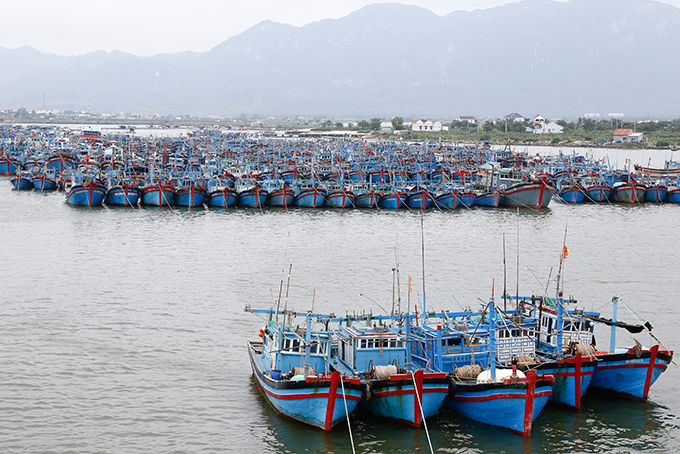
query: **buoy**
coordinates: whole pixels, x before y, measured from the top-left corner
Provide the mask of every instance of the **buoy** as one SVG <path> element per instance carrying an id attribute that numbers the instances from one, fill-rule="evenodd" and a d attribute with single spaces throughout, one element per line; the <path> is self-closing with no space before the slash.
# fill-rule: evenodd
<path id="1" fill-rule="evenodd" d="M 260 328 L 259 333 L 259 337 L 262 337 L 260 338 L 264 337 L 264 328 Z"/>

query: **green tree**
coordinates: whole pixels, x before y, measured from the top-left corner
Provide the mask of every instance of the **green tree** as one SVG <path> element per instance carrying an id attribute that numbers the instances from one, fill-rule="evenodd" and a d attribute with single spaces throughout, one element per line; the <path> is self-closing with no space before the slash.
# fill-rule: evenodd
<path id="1" fill-rule="evenodd" d="M 380 129 L 380 125 L 381 123 L 380 118 L 372 118 L 370 121 L 370 129 L 375 131 Z"/>
<path id="2" fill-rule="evenodd" d="M 335 125 L 336 128 L 339 129 L 343 129 L 344 127 L 343 123 L 341 122 L 336 122 Z"/>
<path id="3" fill-rule="evenodd" d="M 403 123 L 403 117 L 394 117 L 391 121 L 393 129 L 396 130 L 401 130 L 405 129 Z"/>
<path id="4" fill-rule="evenodd" d="M 359 129 L 368 129 L 370 125 L 370 124 L 368 121 L 364 120 L 360 120 L 357 125 Z"/>

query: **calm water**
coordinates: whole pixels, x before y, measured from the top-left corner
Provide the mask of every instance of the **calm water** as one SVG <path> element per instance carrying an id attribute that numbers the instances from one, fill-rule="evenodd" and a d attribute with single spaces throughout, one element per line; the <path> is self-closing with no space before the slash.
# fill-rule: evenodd
<path id="1" fill-rule="evenodd" d="M 416 212 L 271 210 L 226 212 L 135 209 L 76 209 L 65 204 L 63 194 L 14 193 L 7 179 L 0 179 L 0 211 L 2 302 L 0 309 L 0 453 L 131 453 L 352 452 L 346 424 L 326 433 L 290 421 L 272 411 L 252 381 L 244 341 L 256 338 L 262 319 L 243 312 L 243 306 L 270 307 L 292 261 L 289 308 L 323 312 L 391 308 L 393 269 L 398 255 L 403 306 L 407 305 L 407 276 L 413 276 L 412 306 L 422 295 L 421 218 Z M 520 293 L 541 293 L 552 267 L 556 270 L 566 227 L 569 255 L 564 267 L 565 293 L 574 295 L 582 306 L 610 315 L 609 300 L 616 293 L 644 319 L 652 322 L 655 334 L 671 349 L 679 346 L 678 312 L 680 243 L 678 233 L 679 206 L 567 206 L 553 202 L 546 211 L 484 210 L 434 211 L 424 214 L 426 295 L 428 309 L 458 309 L 459 305 L 476 307 L 490 296 L 494 278 L 497 294 L 503 286 L 503 234 L 506 242 L 508 292 L 515 293 L 519 249 Z M 538 418 L 531 438 L 524 438 L 444 412 L 427 422 L 434 449 L 439 453 L 488 452 L 677 452 L 680 448 L 680 395 L 677 366 L 671 365 L 654 386 L 648 403 L 587 396 L 582 412 L 549 405 Z M 357 414 L 350 417 L 355 445 L 359 453 L 396 453 L 429 452 L 426 432 Z M 619 333 L 619 345 L 632 344 L 630 336 Z M 619 309 L 620 319 L 636 321 L 624 308 Z M 598 333 L 599 346 L 605 347 L 608 334 Z M 646 335 L 637 338 L 648 345 Z"/>

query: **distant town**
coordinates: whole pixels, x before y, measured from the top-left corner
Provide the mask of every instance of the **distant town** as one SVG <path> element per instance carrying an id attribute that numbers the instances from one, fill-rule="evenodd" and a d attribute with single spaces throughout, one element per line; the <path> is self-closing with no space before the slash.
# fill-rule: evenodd
<path id="1" fill-rule="evenodd" d="M 0 109 L 0 122 L 9 123 L 125 125 L 166 128 L 181 127 L 197 128 L 202 127 L 217 127 L 221 129 L 258 130 L 281 136 L 290 135 L 342 135 L 385 138 L 391 136 L 413 140 L 433 140 L 486 141 L 496 143 L 529 144 L 569 144 L 575 146 L 617 146 L 674 149 L 680 145 L 680 120 L 629 119 L 622 113 L 586 113 L 573 122 L 541 115 L 525 116 L 515 112 L 495 118 L 481 118 L 471 115 L 462 115 L 449 119 L 410 118 L 403 117 L 356 119 L 294 116 L 282 117 L 256 115 L 232 117 L 210 114 L 202 117 L 186 115 L 164 115 L 157 113 L 101 113 L 89 111 L 21 109 Z"/>

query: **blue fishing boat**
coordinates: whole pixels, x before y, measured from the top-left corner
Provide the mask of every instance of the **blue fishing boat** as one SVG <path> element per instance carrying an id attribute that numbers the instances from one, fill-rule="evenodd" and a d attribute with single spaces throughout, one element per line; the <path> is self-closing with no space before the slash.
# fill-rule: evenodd
<path id="1" fill-rule="evenodd" d="M 259 208 L 265 206 L 268 194 L 260 185 L 260 184 L 253 181 L 236 181 L 237 201 L 237 205 L 241 207 L 250 208 Z"/>
<path id="2" fill-rule="evenodd" d="M 258 310 L 247 307 L 246 312 L 268 313 L 267 324 L 260 331 L 261 342 L 248 342 L 247 347 L 254 378 L 265 397 L 274 408 L 285 416 L 327 431 L 340 422 L 347 419 L 358 404 L 365 387 L 358 377 L 345 377 L 339 371 L 330 372 L 326 366 L 330 358 L 332 334 L 326 330 L 312 330 L 312 313 L 301 314 L 288 311 Z M 278 322 L 279 314 L 284 319 L 300 315 L 306 316 L 306 327 L 295 329 L 289 323 Z"/>
<path id="3" fill-rule="evenodd" d="M 179 207 L 184 207 L 191 208 L 203 206 L 206 198 L 206 189 L 193 182 L 187 182 L 179 188 L 177 188 L 174 200 L 174 204 Z"/>
<path id="4" fill-rule="evenodd" d="M 516 183 L 504 189 L 503 197 L 501 199 L 499 206 L 515 208 L 528 208 L 539 209 L 548 207 L 552 197 L 552 192 L 547 186 L 545 182 L 524 182 Z"/>
<path id="5" fill-rule="evenodd" d="M 680 203 L 680 188 L 676 187 L 674 188 L 669 188 L 667 192 L 666 198 L 666 202 L 669 203 L 676 203 L 676 204 Z"/>
<path id="6" fill-rule="evenodd" d="M 213 208 L 221 208 L 226 209 L 235 205 L 236 204 L 237 196 L 235 189 L 228 187 L 222 186 L 224 187 L 219 187 L 210 191 L 207 197 L 207 203 L 208 207 Z"/>
<path id="7" fill-rule="evenodd" d="M 141 191 L 141 204 L 147 206 L 161 207 L 166 206 L 172 206 L 174 202 L 176 192 L 176 188 L 172 185 L 159 181 L 143 187 Z"/>
<path id="8" fill-rule="evenodd" d="M 652 326 L 648 321 L 643 325 L 628 324 L 617 320 L 617 311 L 619 299 L 616 295 L 612 300 L 613 307 L 611 321 L 600 317 L 589 316 L 590 320 L 606 324 L 611 326 L 609 351 L 595 351 L 594 355 L 599 361 L 590 384 L 591 388 L 602 390 L 606 392 L 624 395 L 628 397 L 647 401 L 650 388 L 667 368 L 673 357 L 673 351 L 664 347 L 659 343 L 649 348 L 644 348 L 634 337 L 635 345 L 629 348 L 616 348 L 616 327 L 625 329 L 630 333 L 638 333 L 646 331 L 651 335 Z"/>
<path id="9" fill-rule="evenodd" d="M 475 201 L 474 202 L 474 206 L 480 207 L 495 208 L 499 206 L 502 196 L 501 192 L 497 190 L 489 190 L 476 193 Z"/>
<path id="10" fill-rule="evenodd" d="M 11 183 L 15 190 L 30 190 L 34 188 L 33 177 L 31 173 L 27 172 L 17 172 L 14 178 L 11 179 Z"/>
<path id="11" fill-rule="evenodd" d="M 48 191 L 53 191 L 57 189 L 59 185 L 56 177 L 55 173 L 48 170 L 44 172 L 40 172 L 33 175 L 33 186 L 35 190 L 43 192 Z"/>
<path id="12" fill-rule="evenodd" d="M 72 156 L 59 153 L 52 156 L 47 160 L 46 167 L 54 170 L 59 173 L 63 173 L 69 170 L 75 169 L 76 165 L 74 158 Z"/>
<path id="13" fill-rule="evenodd" d="M 629 182 L 617 181 L 612 186 L 612 191 L 609 200 L 614 203 L 637 204 L 644 202 L 644 195 L 646 191 L 646 187 L 643 185 L 633 180 Z"/>
<path id="14" fill-rule="evenodd" d="M 445 190 L 441 192 L 436 195 L 435 200 L 436 206 L 443 209 L 454 210 L 459 206 L 461 202 L 458 196 L 458 192 L 453 189 Z"/>
<path id="15" fill-rule="evenodd" d="M 111 187 L 107 191 L 105 199 L 106 206 L 121 206 L 132 207 L 137 206 L 141 195 L 141 191 L 136 185 L 125 182 Z"/>
<path id="16" fill-rule="evenodd" d="M 406 198 L 405 194 L 397 190 L 393 190 L 388 192 L 382 193 L 378 201 L 378 207 L 385 209 L 394 210 L 398 210 L 403 207 Z"/>
<path id="17" fill-rule="evenodd" d="M 470 419 L 487 424 L 508 428 L 525 436 L 530 435 L 533 422 L 545 406 L 552 392 L 554 378 L 549 375 L 538 375 L 534 370 L 524 374 L 514 365 L 512 369 L 496 369 L 496 319 L 501 317 L 497 312 L 492 298 L 487 308 L 474 318 L 472 312 L 433 314 L 442 320 L 435 326 L 426 323 L 422 328 L 410 326 L 409 340 L 412 350 L 412 359 L 416 365 L 429 364 L 435 369 L 448 373 L 455 385 L 443 405 Z M 474 319 L 479 319 L 475 326 Z"/>
<path id="18" fill-rule="evenodd" d="M 24 168 L 19 160 L 10 156 L 4 155 L 0 155 L 0 175 L 14 175 L 18 171 Z"/>
<path id="19" fill-rule="evenodd" d="M 354 206 L 358 208 L 373 208 L 377 207 L 378 201 L 380 197 L 380 192 L 373 190 L 373 186 L 368 184 L 364 185 L 356 185 L 352 188 L 355 196 L 354 201 Z"/>
<path id="20" fill-rule="evenodd" d="M 385 168 L 381 168 L 376 170 L 372 170 L 368 172 L 368 182 L 374 184 L 382 184 L 390 182 L 390 174 Z"/>
<path id="21" fill-rule="evenodd" d="M 318 208 L 324 205 L 326 198 L 326 189 L 316 184 L 305 183 L 299 186 L 293 201 L 293 205 L 297 207 L 308 208 Z"/>
<path id="22" fill-rule="evenodd" d="M 275 207 L 286 208 L 292 206 L 295 194 L 294 190 L 286 185 L 283 185 L 277 188 L 269 190 L 266 202 L 266 206 Z"/>
<path id="23" fill-rule="evenodd" d="M 661 203 L 665 202 L 668 193 L 668 189 L 666 185 L 661 183 L 654 183 L 646 187 L 643 199 L 645 203 Z"/>
<path id="24" fill-rule="evenodd" d="M 559 199 L 566 203 L 575 204 L 580 204 L 584 202 L 586 195 L 585 189 L 581 185 L 576 182 L 572 181 L 563 181 L 559 186 L 558 193 Z"/>
<path id="25" fill-rule="evenodd" d="M 554 384 L 554 377 L 547 375 L 538 376 L 534 369 L 524 374 L 513 365 L 513 370 L 496 369 L 495 334 L 497 313 L 493 297 L 488 305 L 489 353 L 488 370 L 479 373 L 473 378 L 476 372 L 461 371 L 461 374 L 453 374 L 457 378 L 455 395 L 446 398 L 444 405 L 465 417 L 488 424 L 508 428 L 525 436 L 529 436 L 535 419 L 539 415 L 551 395 Z M 485 314 L 482 313 L 482 322 Z"/>
<path id="26" fill-rule="evenodd" d="M 340 188 L 332 187 L 328 187 L 328 191 L 325 200 L 325 205 L 334 208 L 350 208 L 354 206 L 355 198 L 353 191 L 344 186 Z"/>
<path id="27" fill-rule="evenodd" d="M 460 201 L 460 205 L 466 207 L 471 207 L 475 204 L 476 200 L 476 194 L 471 190 L 466 189 L 461 187 L 461 188 L 458 192 L 458 196 Z"/>
<path id="28" fill-rule="evenodd" d="M 66 201 L 70 204 L 76 206 L 86 206 L 90 207 L 102 205 L 107 191 L 105 185 L 96 181 L 90 181 L 85 183 L 79 183 L 73 184 L 66 189 Z"/>
<path id="29" fill-rule="evenodd" d="M 368 388 L 360 404 L 371 413 L 380 417 L 392 419 L 418 427 L 422 424 L 424 419 L 437 413 L 449 391 L 450 380 L 444 372 L 428 372 L 408 366 L 407 349 L 403 335 L 387 326 L 360 326 L 353 323 L 348 327 L 341 326 L 338 331 L 338 355 L 331 358 L 331 368 L 349 375 L 359 375 Z"/>
<path id="30" fill-rule="evenodd" d="M 608 184 L 604 183 L 592 183 L 594 184 L 587 185 L 586 188 L 587 199 L 592 202 L 599 203 L 606 202 L 608 201 L 612 191 L 612 187 Z"/>
<path id="31" fill-rule="evenodd" d="M 435 206 L 435 199 L 432 193 L 428 189 L 424 188 L 414 188 L 406 194 L 406 198 L 404 204 L 408 207 L 412 209 L 416 209 L 425 210 L 434 206 Z"/>

